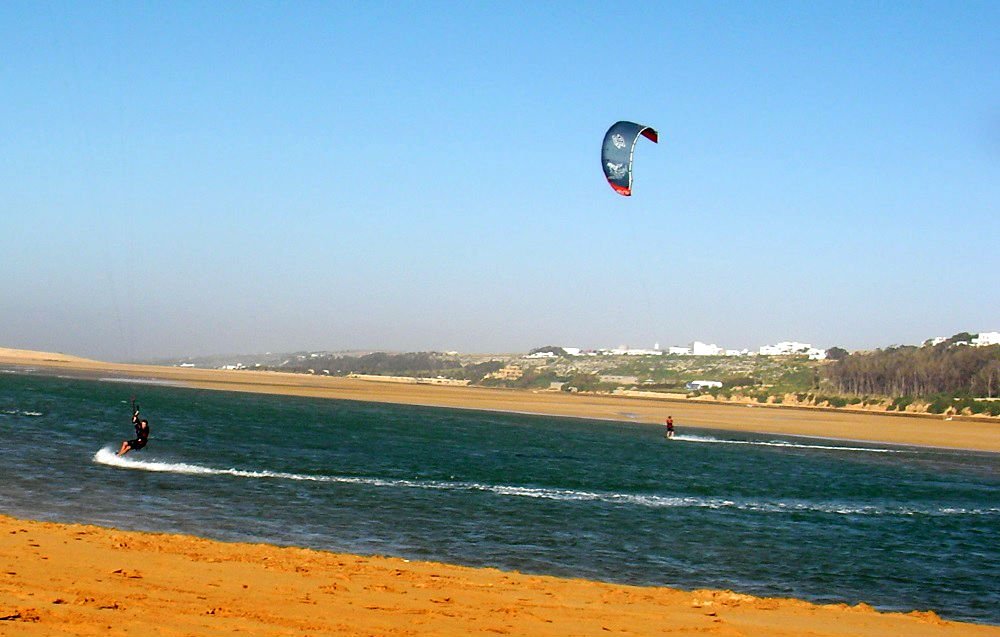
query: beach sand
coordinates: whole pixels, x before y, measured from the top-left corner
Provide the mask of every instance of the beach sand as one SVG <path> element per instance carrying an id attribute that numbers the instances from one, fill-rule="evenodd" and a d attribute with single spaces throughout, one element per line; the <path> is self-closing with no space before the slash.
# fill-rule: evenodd
<path id="1" fill-rule="evenodd" d="M 634 587 L 378 557 L 362 557 L 275 546 L 216 542 L 185 536 L 126 532 L 89 526 L 32 522 L 0 516 L 0 635 L 256 635 L 518 635 L 545 636 L 590 635 L 849 636 L 999 636 L 1000 627 L 944 621 L 932 612 L 880 613 L 864 605 L 816 605 L 796 600 L 759 598 L 725 591 L 679 591 L 666 588 Z"/>
<path id="2" fill-rule="evenodd" d="M 29 521 L 0 516 L 0 635 L 504 635 L 582 635 L 859 636 L 1000 636 L 1000 627 L 942 621 L 934 612 L 880 613 L 867 606 L 817 605 L 797 600 L 760 598 L 724 591 L 681 591 L 658 587 L 633 587 L 388 558 L 345 555 L 295 548 L 215 542 L 194 537 L 131 532 L 87 526 Z M 0 349 L 0 364 L 99 377 L 110 375 L 171 382 L 202 388 L 624 420 L 657 423 L 671 413 L 679 427 L 703 427 L 1000 451 L 1000 428 L 995 424 L 791 409 L 773 409 L 637 399 L 398 384 L 264 372 L 231 371 L 111 364 L 52 354 Z"/>

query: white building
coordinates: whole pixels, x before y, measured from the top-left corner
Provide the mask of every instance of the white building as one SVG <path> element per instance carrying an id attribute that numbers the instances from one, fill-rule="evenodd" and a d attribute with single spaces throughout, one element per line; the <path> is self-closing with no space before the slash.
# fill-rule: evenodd
<path id="1" fill-rule="evenodd" d="M 685 386 L 687 390 L 697 390 L 715 388 L 720 388 L 724 385 L 718 381 L 700 380 L 689 381 Z"/>
<path id="2" fill-rule="evenodd" d="M 723 354 L 723 349 L 714 344 L 707 344 L 697 341 L 695 341 L 692 345 L 691 349 L 692 355 L 699 356 L 718 356 Z"/>
<path id="3" fill-rule="evenodd" d="M 825 360 L 827 357 L 827 351 L 822 349 L 815 348 L 811 348 L 806 352 L 810 360 Z"/>
<path id="4" fill-rule="evenodd" d="M 663 350 L 653 349 L 640 349 L 630 348 L 626 346 L 622 346 L 620 347 L 608 350 L 602 350 L 602 353 L 610 355 L 623 356 L 647 356 L 652 355 L 659 356 L 664 354 Z"/>
<path id="5" fill-rule="evenodd" d="M 984 332 L 979 334 L 970 342 L 974 346 L 987 346 L 1000 344 L 1000 332 Z"/>
<path id="6" fill-rule="evenodd" d="M 664 352 L 662 350 L 654 349 L 629 349 L 625 351 L 625 355 L 634 356 L 651 356 L 649 355 L 658 356 L 663 355 Z"/>
<path id="7" fill-rule="evenodd" d="M 691 355 L 692 353 L 691 348 L 687 347 L 676 347 L 672 346 L 668 348 L 667 353 L 673 355 Z"/>
<path id="8" fill-rule="evenodd" d="M 759 355 L 778 356 L 800 354 L 804 354 L 813 349 L 811 344 L 796 342 L 781 342 L 775 345 L 763 346 L 759 348 Z"/>
<path id="9" fill-rule="evenodd" d="M 542 352 L 537 352 L 524 356 L 524 358 L 531 359 L 556 358 L 556 353 L 549 351 Z"/>

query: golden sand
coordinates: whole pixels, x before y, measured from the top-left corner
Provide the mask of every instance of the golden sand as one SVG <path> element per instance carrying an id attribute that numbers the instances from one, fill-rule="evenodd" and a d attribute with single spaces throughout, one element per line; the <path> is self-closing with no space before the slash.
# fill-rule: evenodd
<path id="1" fill-rule="evenodd" d="M 389 558 L 354 556 L 275 546 L 216 542 L 185 536 L 126 532 L 89 526 L 31 522 L 0 516 L 0 635 L 140 635 L 198 636 L 221 635 L 522 635 L 526 636 L 609 635 L 698 635 L 778 637 L 902 636 L 1000 637 L 1000 627 L 944 621 L 932 612 L 880 613 L 867 606 L 816 605 L 796 600 L 761 598 L 724 591 L 684 591 L 655 587 L 634 587 Z"/>

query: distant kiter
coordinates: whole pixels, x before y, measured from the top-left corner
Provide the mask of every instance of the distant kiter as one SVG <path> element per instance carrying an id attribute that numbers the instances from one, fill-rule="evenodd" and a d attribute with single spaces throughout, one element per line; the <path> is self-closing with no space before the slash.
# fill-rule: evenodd
<path id="1" fill-rule="evenodd" d="M 666 438 L 670 439 L 674 438 L 675 433 L 673 420 L 671 415 L 666 420 Z"/>

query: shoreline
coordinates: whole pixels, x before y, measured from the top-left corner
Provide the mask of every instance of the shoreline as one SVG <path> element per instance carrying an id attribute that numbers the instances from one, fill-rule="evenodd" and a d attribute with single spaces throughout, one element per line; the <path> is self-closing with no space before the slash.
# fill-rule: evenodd
<path id="1" fill-rule="evenodd" d="M 261 636 L 296 634 L 351 635 L 511 635 L 702 634 L 777 637 L 806 633 L 818 637 L 873 637 L 900 633 L 913 637 L 998 637 L 1000 626 L 943 620 L 934 611 L 880 612 L 865 604 L 818 604 L 787 598 L 763 598 L 722 590 L 680 590 L 663 587 L 643 587 L 376 556 L 369 557 L 271 545 L 221 542 L 184 535 L 124 531 L 89 525 L 31 521 L 0 515 L 0 630 L 6 635 L 109 635 L 150 634 L 150 625 L 168 635 L 201 635 L 243 632 Z"/>
<path id="2" fill-rule="evenodd" d="M 120 375 L 121 379 L 114 382 L 156 382 L 191 388 L 436 407 L 443 407 L 549 416 L 562 416 L 647 424 L 661 426 L 667 415 L 673 415 L 679 431 L 686 429 L 710 429 L 819 438 L 833 440 L 915 446 L 1000 453 L 1000 423 L 958 419 L 947 421 L 923 415 L 853 411 L 803 407 L 711 402 L 700 400 L 675 400 L 625 396 L 580 394 L 459 386 L 389 383 L 341 377 L 319 376 L 267 371 L 201 369 L 100 362 L 59 354 L 0 348 L 0 363 L 32 373 L 64 373 L 97 380 L 102 375 Z"/>

